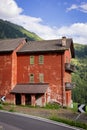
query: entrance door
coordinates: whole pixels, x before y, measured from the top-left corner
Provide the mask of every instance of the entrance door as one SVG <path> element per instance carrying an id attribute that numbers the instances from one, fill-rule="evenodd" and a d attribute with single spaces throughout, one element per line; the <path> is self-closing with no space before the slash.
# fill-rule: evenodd
<path id="1" fill-rule="evenodd" d="M 16 94 L 16 98 L 15 96 L 16 100 L 16 105 L 21 105 L 21 94 Z"/>
<path id="2" fill-rule="evenodd" d="M 66 104 L 68 107 L 71 103 L 71 91 L 67 91 L 66 94 Z"/>
<path id="3" fill-rule="evenodd" d="M 31 105 L 31 95 L 27 94 L 25 96 L 25 104 L 27 105 Z"/>

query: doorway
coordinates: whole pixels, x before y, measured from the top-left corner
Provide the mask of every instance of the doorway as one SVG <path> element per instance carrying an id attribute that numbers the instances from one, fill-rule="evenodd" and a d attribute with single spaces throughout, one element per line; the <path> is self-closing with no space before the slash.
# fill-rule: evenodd
<path id="1" fill-rule="evenodd" d="M 31 95 L 30 94 L 26 94 L 25 97 L 25 104 L 27 105 L 31 105 Z"/>
<path id="2" fill-rule="evenodd" d="M 15 97 L 16 95 L 15 99 L 16 97 L 16 105 L 21 105 L 21 94 L 16 94 Z"/>

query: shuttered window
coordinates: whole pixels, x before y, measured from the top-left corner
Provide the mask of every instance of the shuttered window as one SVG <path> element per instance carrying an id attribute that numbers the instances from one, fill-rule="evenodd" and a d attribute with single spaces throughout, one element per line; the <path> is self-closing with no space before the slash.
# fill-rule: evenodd
<path id="1" fill-rule="evenodd" d="M 39 75 L 39 82 L 42 83 L 44 82 L 44 75 L 45 74 L 41 73 Z"/>
<path id="2" fill-rule="evenodd" d="M 34 74 L 30 74 L 30 83 L 34 83 Z"/>
<path id="3" fill-rule="evenodd" d="M 41 55 L 39 57 L 39 64 L 43 64 L 44 62 L 44 57 L 45 56 Z"/>
<path id="4" fill-rule="evenodd" d="M 34 56 L 30 56 L 30 64 L 34 64 Z"/>

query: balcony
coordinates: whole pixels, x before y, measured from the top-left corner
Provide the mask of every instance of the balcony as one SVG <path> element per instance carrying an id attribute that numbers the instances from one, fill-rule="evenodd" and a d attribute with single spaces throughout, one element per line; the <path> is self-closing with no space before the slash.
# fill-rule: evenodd
<path id="1" fill-rule="evenodd" d="M 65 70 L 69 72 L 75 72 L 76 68 L 75 70 L 75 65 L 69 64 L 71 63 L 65 63 Z"/>
<path id="2" fill-rule="evenodd" d="M 66 82 L 65 85 L 65 89 L 66 91 L 71 90 L 75 87 L 75 83 Z"/>

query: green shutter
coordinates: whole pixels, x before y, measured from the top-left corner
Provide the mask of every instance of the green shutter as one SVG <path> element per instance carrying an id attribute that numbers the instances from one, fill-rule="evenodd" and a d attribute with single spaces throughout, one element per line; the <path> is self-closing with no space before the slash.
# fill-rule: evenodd
<path id="1" fill-rule="evenodd" d="M 44 57 L 45 56 L 41 55 L 39 57 L 39 64 L 43 64 L 44 62 Z"/>
<path id="2" fill-rule="evenodd" d="M 45 74 L 41 73 L 39 75 L 39 82 L 42 83 L 44 82 L 44 75 Z"/>
<path id="3" fill-rule="evenodd" d="M 30 64 L 34 64 L 34 56 L 30 56 Z"/>

